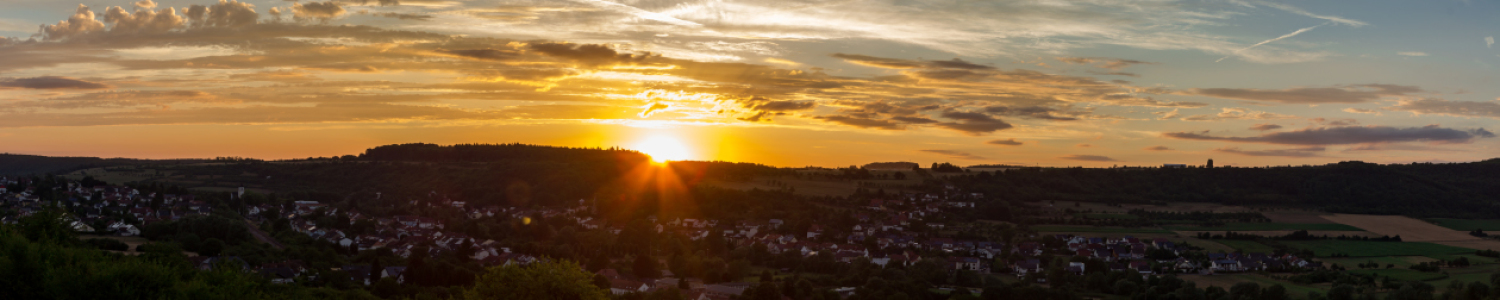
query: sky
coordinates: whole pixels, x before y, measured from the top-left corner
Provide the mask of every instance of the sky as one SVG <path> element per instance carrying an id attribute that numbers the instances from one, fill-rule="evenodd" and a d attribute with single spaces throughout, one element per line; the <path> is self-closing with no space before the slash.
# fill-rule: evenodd
<path id="1" fill-rule="evenodd" d="M 744 161 L 780 166 L 843 166 L 889 161 L 1100 167 L 1157 166 L 1170 163 L 1251 166 L 1320 164 L 1353 160 L 1380 163 L 1477 161 L 1500 156 L 1500 47 L 1500 1 L 1027 0 L 1011 1 L 917 0 L 571 0 L 352 0 L 344 1 L 224 0 L 100 1 L 0 0 L 0 152 L 63 156 L 162 158 L 248 157 L 279 159 L 355 154 L 374 146 L 397 143 L 523 143 L 581 147 L 626 147 L 677 159 Z"/>

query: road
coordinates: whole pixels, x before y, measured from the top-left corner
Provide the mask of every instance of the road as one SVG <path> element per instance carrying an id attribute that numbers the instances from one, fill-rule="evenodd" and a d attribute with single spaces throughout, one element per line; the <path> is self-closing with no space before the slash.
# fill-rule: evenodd
<path id="1" fill-rule="evenodd" d="M 252 222 L 248 219 L 243 219 L 246 223 L 251 234 L 257 239 L 263 242 L 270 244 L 274 249 L 280 250 L 284 248 L 279 242 L 272 238 L 267 234 L 259 229 L 257 225 Z"/>

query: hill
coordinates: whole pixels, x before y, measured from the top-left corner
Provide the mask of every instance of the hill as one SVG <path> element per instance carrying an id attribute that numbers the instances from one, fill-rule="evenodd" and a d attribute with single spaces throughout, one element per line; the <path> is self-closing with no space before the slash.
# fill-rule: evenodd
<path id="1" fill-rule="evenodd" d="M 151 160 L 116 158 L 107 159 L 95 157 L 53 157 L 34 155 L 12 154 L 0 154 L 0 175 L 20 175 L 62 173 L 78 170 L 91 168 L 162 163 L 174 163 L 189 162 L 195 160 Z"/>

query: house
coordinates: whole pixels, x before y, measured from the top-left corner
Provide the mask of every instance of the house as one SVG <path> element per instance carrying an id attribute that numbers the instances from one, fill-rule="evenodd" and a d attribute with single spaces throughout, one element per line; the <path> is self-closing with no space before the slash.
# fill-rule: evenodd
<path id="1" fill-rule="evenodd" d="M 977 258 L 973 257 L 951 257 L 948 261 L 951 266 L 956 270 L 966 270 L 977 271 L 981 269 L 980 264 L 981 260 Z"/>
<path id="2" fill-rule="evenodd" d="M 618 279 L 610 279 L 610 290 L 612 294 L 619 295 L 635 292 L 645 292 L 650 290 L 651 286 L 647 283 L 633 280 L 616 278 Z"/>
<path id="3" fill-rule="evenodd" d="M 1086 265 L 1081 262 L 1069 262 L 1067 269 L 1067 271 L 1076 275 L 1083 275 L 1086 269 Z"/>
<path id="4" fill-rule="evenodd" d="M 1211 269 L 1215 271 L 1224 272 L 1234 272 L 1245 271 L 1240 265 L 1238 261 L 1229 259 L 1220 259 L 1218 260 L 1213 260 L 1212 262 Z"/>
<path id="5" fill-rule="evenodd" d="M 1017 276 L 1025 276 L 1026 274 L 1039 272 L 1042 271 L 1039 259 L 1029 259 L 1025 260 L 1016 262 L 1013 266 L 1014 271 Z"/>
<path id="6" fill-rule="evenodd" d="M 1150 275 L 1154 273 L 1148 261 L 1131 261 L 1130 264 L 1130 268 L 1136 271 L 1142 275 Z"/>
<path id="7" fill-rule="evenodd" d="M 823 235 L 823 229 L 820 225 L 814 224 L 809 227 L 809 228 L 805 236 L 810 239 Z"/>

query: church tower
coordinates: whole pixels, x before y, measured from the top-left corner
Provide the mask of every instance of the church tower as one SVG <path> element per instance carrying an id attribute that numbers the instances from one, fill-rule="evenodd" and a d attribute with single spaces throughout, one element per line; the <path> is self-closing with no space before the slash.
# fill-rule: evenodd
<path id="1" fill-rule="evenodd" d="M 1206 167 L 1208 168 L 1212 168 L 1214 167 L 1213 160 L 1208 158 Z"/>

